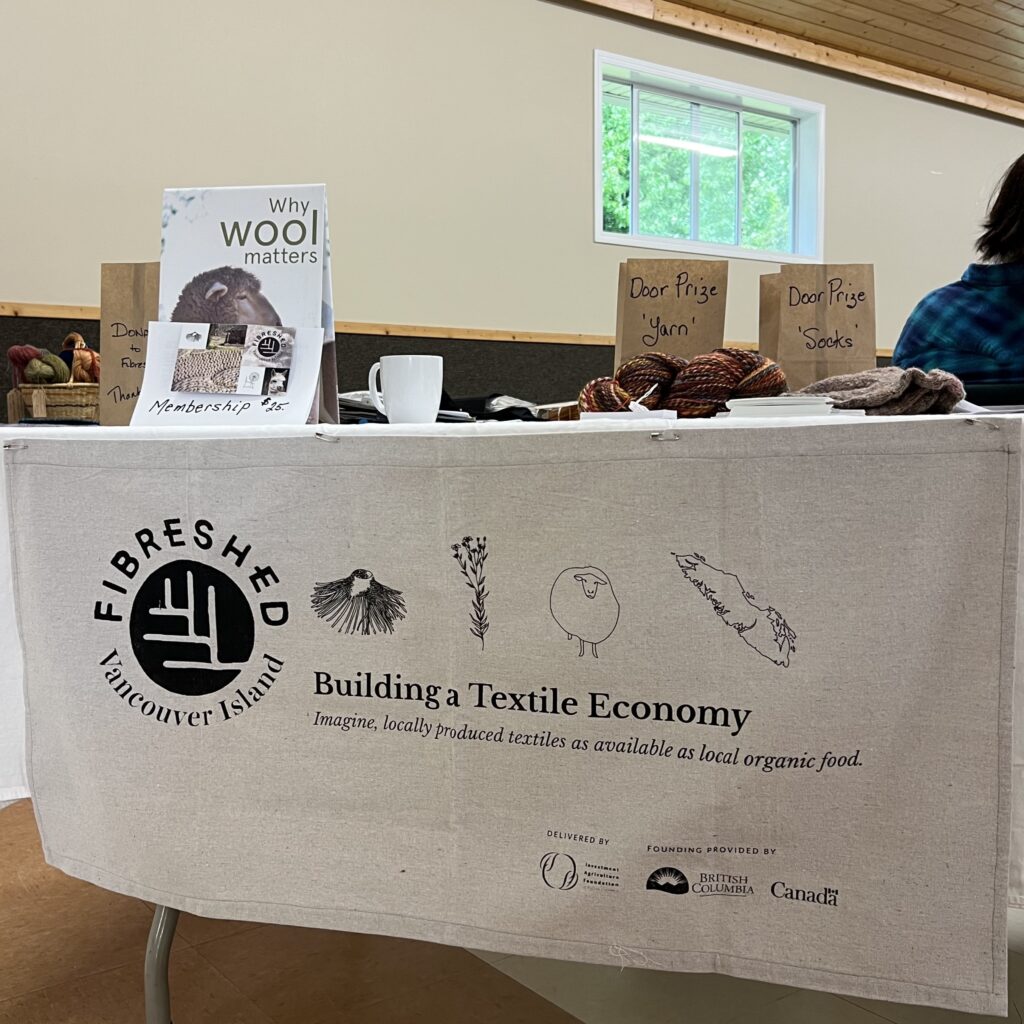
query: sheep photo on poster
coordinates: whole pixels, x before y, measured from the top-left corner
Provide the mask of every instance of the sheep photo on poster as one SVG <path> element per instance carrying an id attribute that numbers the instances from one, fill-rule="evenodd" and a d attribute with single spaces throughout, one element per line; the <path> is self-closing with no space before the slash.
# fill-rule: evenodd
<path id="1" fill-rule="evenodd" d="M 332 299 L 325 291 L 325 269 L 328 265 L 326 191 L 322 185 L 165 190 L 163 202 L 159 304 L 159 321 L 305 327 L 325 326 L 325 307 Z"/>

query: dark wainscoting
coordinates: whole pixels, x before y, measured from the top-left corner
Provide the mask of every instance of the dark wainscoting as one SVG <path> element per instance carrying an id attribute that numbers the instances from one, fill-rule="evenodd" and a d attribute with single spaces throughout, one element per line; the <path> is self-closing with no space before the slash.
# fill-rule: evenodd
<path id="1" fill-rule="evenodd" d="M 595 377 L 612 374 L 614 367 L 614 347 L 605 345 L 572 345 L 535 342 L 483 341 L 345 335 L 338 338 L 339 387 L 341 391 L 366 390 L 369 368 L 381 355 L 402 354 L 432 354 L 444 357 L 445 388 L 451 396 L 462 398 L 504 394 L 538 403 L 546 403 L 575 400 L 584 384 Z"/>
<path id="2" fill-rule="evenodd" d="M 614 348 L 606 345 L 576 345 L 523 342 L 407 338 L 378 335 L 338 335 L 339 390 L 343 391 L 366 390 L 369 368 L 383 354 L 435 354 L 445 358 L 445 387 L 452 396 L 464 398 L 500 393 L 539 403 L 573 400 L 587 380 L 613 372 Z M 47 319 L 27 317 L 0 317 L 0 396 L 5 395 L 12 385 L 6 351 L 13 345 L 29 344 L 59 352 L 65 335 L 74 330 L 83 335 L 89 345 L 100 350 L 98 320 Z M 0 416 L 5 416 L 6 403 L 0 400 Z"/>
<path id="3" fill-rule="evenodd" d="M 460 399 L 501 393 L 537 403 L 573 401 L 586 381 L 614 372 L 614 350 L 613 346 L 532 342 L 407 338 L 391 335 L 338 335 L 339 390 L 344 391 L 366 390 L 369 367 L 383 354 L 436 354 L 445 359 L 445 385 L 449 394 Z M 31 344 L 58 352 L 67 333 L 77 330 L 91 347 L 99 348 L 99 321 L 4 316 L 0 318 L 0 398 L 12 387 L 6 352 L 12 345 Z M 0 418 L 6 416 L 6 403 L 0 399 Z M 890 359 L 879 356 L 878 365 L 887 365 Z"/>

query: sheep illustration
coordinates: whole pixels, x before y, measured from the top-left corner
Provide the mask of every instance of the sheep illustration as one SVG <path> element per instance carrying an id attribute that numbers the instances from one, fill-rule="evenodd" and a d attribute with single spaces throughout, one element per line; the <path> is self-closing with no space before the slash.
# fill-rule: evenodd
<path id="1" fill-rule="evenodd" d="M 560 573 L 554 582 L 550 596 L 550 608 L 553 618 L 570 639 L 579 640 L 579 657 L 584 656 L 586 644 L 590 645 L 592 656 L 598 657 L 596 647 L 610 637 L 618 623 L 620 607 L 607 574 L 593 566 L 567 568 Z"/>
<path id="2" fill-rule="evenodd" d="M 395 624 L 406 617 L 406 606 L 401 592 L 379 583 L 368 569 L 357 569 L 343 579 L 327 583 L 315 583 L 310 605 L 315 613 L 340 632 L 365 635 L 380 633 L 393 633 Z"/>
<path id="3" fill-rule="evenodd" d="M 262 294 L 260 281 L 252 274 L 240 268 L 226 266 L 199 273 L 184 287 L 171 316 L 171 321 L 225 324 L 252 324 L 264 326 L 281 326 L 281 320 L 270 301 Z"/>
<path id="4" fill-rule="evenodd" d="M 796 652 L 796 634 L 778 611 L 771 606 L 757 604 L 753 595 L 747 591 L 739 577 L 710 565 L 703 556 L 693 553 L 685 556 L 674 555 L 683 574 L 709 603 L 722 621 L 737 633 L 744 642 L 763 657 L 782 667 L 789 667 L 790 656 Z"/>

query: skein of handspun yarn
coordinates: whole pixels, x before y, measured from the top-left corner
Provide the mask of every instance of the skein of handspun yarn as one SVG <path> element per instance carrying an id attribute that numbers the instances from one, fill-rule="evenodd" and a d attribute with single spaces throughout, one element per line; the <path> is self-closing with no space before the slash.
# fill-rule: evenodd
<path id="1" fill-rule="evenodd" d="M 38 357 L 30 360 L 26 365 L 23 372 L 25 380 L 30 383 L 39 384 L 63 384 L 69 382 L 71 378 L 71 370 L 63 360 L 48 350 L 41 350 Z"/>
<path id="2" fill-rule="evenodd" d="M 633 396 L 622 388 L 612 377 L 599 377 L 585 385 L 579 396 L 579 406 L 582 411 L 596 412 L 601 411 L 623 411 L 628 409 L 629 403 L 633 400 Z"/>
<path id="3" fill-rule="evenodd" d="M 664 353 L 646 353 L 629 360 L 620 367 L 614 377 L 599 378 L 587 384 L 579 396 L 579 409 L 588 412 L 625 411 L 632 400 L 652 409 L 673 409 L 679 417 L 710 417 L 725 410 L 727 401 L 733 398 L 776 396 L 788 390 L 784 373 L 778 364 L 759 353 L 737 349 L 722 348 L 698 356 L 689 361 Z"/>
<path id="4" fill-rule="evenodd" d="M 614 379 L 619 386 L 642 405 L 650 409 L 657 409 L 678 374 L 688 365 L 686 360 L 670 354 L 651 352 L 634 357 L 622 364 L 616 372 Z"/>
<path id="5" fill-rule="evenodd" d="M 100 378 L 100 353 L 85 347 L 73 349 L 73 358 L 71 370 L 72 381 L 86 383 L 98 383 Z"/>
<path id="6" fill-rule="evenodd" d="M 30 345 L 22 345 L 9 348 L 6 354 L 12 368 L 12 375 L 15 386 L 25 383 L 24 369 L 32 359 L 39 359 L 42 350 Z"/>
<path id="7" fill-rule="evenodd" d="M 724 348 L 696 356 L 677 375 L 660 407 L 675 410 L 679 417 L 709 417 L 726 410 L 726 401 L 735 398 L 766 397 L 779 395 L 787 390 L 785 375 L 780 365 L 757 352 Z"/>

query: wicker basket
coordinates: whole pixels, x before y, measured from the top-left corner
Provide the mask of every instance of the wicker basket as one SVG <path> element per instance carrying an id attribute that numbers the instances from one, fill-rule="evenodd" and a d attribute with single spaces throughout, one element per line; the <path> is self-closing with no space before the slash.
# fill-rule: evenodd
<path id="1" fill-rule="evenodd" d="M 18 389 L 25 408 L 25 415 L 29 418 L 41 419 L 98 420 L 99 404 L 99 385 L 95 383 L 66 383 L 68 384 L 45 385 L 21 384 Z"/>

